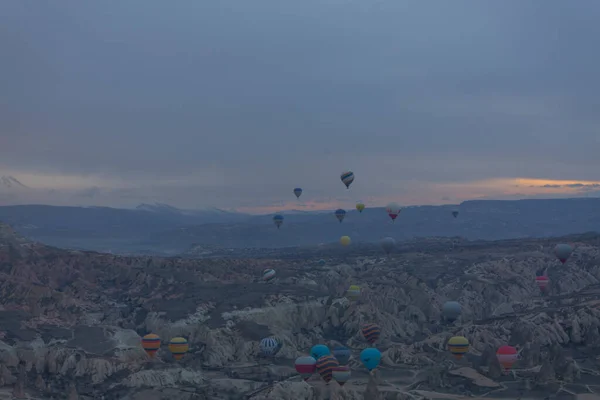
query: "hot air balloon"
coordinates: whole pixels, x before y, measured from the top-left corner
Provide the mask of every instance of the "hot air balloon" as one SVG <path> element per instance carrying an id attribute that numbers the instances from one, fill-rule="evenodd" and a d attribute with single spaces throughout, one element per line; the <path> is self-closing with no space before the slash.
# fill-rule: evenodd
<path id="1" fill-rule="evenodd" d="M 317 360 L 321 357 L 323 356 L 330 355 L 331 353 L 328 347 L 324 345 L 320 344 L 316 344 L 318 345 L 313 346 L 310 351 L 310 355 Z"/>
<path id="2" fill-rule="evenodd" d="M 458 302 L 454 301 L 449 301 L 445 302 L 442 308 L 442 313 L 445 319 L 451 322 L 455 321 L 460 316 L 461 312 L 461 306 Z"/>
<path id="3" fill-rule="evenodd" d="M 296 197 L 299 198 L 301 195 L 303 191 L 301 188 L 295 188 L 293 191 Z"/>
<path id="4" fill-rule="evenodd" d="M 338 361 L 331 355 L 324 355 L 317 360 L 316 367 L 317 371 L 325 382 L 329 383 L 332 378 L 333 369 L 339 366 Z"/>
<path id="5" fill-rule="evenodd" d="M 351 238 L 348 236 L 343 236 L 340 238 L 340 242 L 343 246 L 347 246 L 350 245 L 351 241 Z"/>
<path id="6" fill-rule="evenodd" d="M 346 171 L 341 174 L 340 178 L 347 188 L 348 189 L 354 180 L 354 176 L 353 172 L 349 171 Z"/>
<path id="7" fill-rule="evenodd" d="M 469 348 L 469 343 L 468 339 L 462 336 L 455 336 L 450 338 L 448 342 L 448 347 L 450 351 L 456 358 L 460 360 L 464 354 L 468 352 Z"/>
<path id="8" fill-rule="evenodd" d="M 573 249 L 569 244 L 557 244 L 554 249 L 554 252 L 556 256 L 563 264 L 568 260 L 572 253 Z"/>
<path id="9" fill-rule="evenodd" d="M 352 285 L 347 289 L 346 293 L 346 297 L 352 300 L 357 300 L 361 295 L 361 288 L 357 285 Z"/>
<path id="10" fill-rule="evenodd" d="M 459 216 L 459 211 L 455 210 L 451 212 L 453 213 L 452 214 L 454 218 L 457 218 L 458 214 Z"/>
<path id="11" fill-rule="evenodd" d="M 298 373 L 302 376 L 305 381 L 309 379 L 316 370 L 316 361 L 314 357 L 308 356 L 304 356 L 296 359 L 295 364 L 295 368 Z"/>
<path id="12" fill-rule="evenodd" d="M 381 245 L 386 254 L 389 255 L 392 251 L 394 249 L 395 245 L 396 244 L 394 239 L 390 237 L 386 237 L 381 240 Z"/>
<path id="13" fill-rule="evenodd" d="M 340 365 L 345 365 L 348 363 L 351 356 L 351 350 L 346 347 L 341 346 L 343 347 L 338 347 L 334 348 L 333 352 L 333 356 L 337 359 Z"/>
<path id="14" fill-rule="evenodd" d="M 181 360 L 189 349 L 188 341 L 182 337 L 176 337 L 171 339 L 168 347 L 172 355 L 175 360 Z"/>
<path id="15" fill-rule="evenodd" d="M 146 335 L 142 339 L 142 347 L 150 357 L 155 357 L 156 353 L 160 348 L 161 344 L 161 340 L 159 336 L 151 333 Z"/>
<path id="16" fill-rule="evenodd" d="M 381 332 L 380 327 L 376 324 L 371 323 L 363 325 L 362 329 L 362 333 L 366 340 L 372 345 L 379 339 Z"/>
<path id="17" fill-rule="evenodd" d="M 541 291 L 544 292 L 546 289 L 549 283 L 549 278 L 546 276 L 537 276 L 536 279 L 536 283 Z"/>
<path id="18" fill-rule="evenodd" d="M 273 280 L 276 274 L 275 270 L 271 269 L 265 269 L 263 272 L 262 279 L 267 282 Z"/>
<path id="19" fill-rule="evenodd" d="M 332 378 L 341 386 L 342 386 L 350 379 L 351 375 L 351 371 L 349 366 L 345 365 L 340 365 L 338 366 L 333 368 L 332 374 Z"/>
<path id="20" fill-rule="evenodd" d="M 396 221 L 395 220 L 400 213 L 401 211 L 401 207 L 396 203 L 391 203 L 387 205 L 386 210 L 386 211 L 392 220 L 392 221 Z"/>
<path id="21" fill-rule="evenodd" d="M 364 204 L 360 202 L 356 204 L 356 209 L 360 212 L 358 213 L 362 213 L 362 212 L 365 208 L 365 204 Z"/>
<path id="22" fill-rule="evenodd" d="M 342 209 L 337 209 L 334 214 L 339 221 L 341 223 L 345 217 L 346 213 L 346 211 Z"/>
<path id="23" fill-rule="evenodd" d="M 511 369 L 513 364 L 517 361 L 518 357 L 517 351 L 514 347 L 510 346 L 501 346 L 497 351 L 496 355 L 499 362 L 503 368 L 505 372 Z"/>
<path id="24" fill-rule="evenodd" d="M 262 356 L 267 357 L 273 356 L 279 351 L 280 347 L 280 346 L 278 342 L 275 338 L 269 337 L 267 338 L 263 338 L 259 344 L 259 349 Z"/>
<path id="25" fill-rule="evenodd" d="M 319 265 L 322 266 L 326 265 L 326 261 L 324 259 L 320 259 L 318 262 Z"/>
<path id="26" fill-rule="evenodd" d="M 282 215 L 278 214 L 273 217 L 273 220 L 274 224 L 277 226 L 278 230 L 283 223 L 284 219 L 284 218 Z"/>
<path id="27" fill-rule="evenodd" d="M 381 359 L 381 354 L 379 350 L 375 348 L 367 348 L 362 351 L 360 355 L 360 359 L 364 366 L 370 371 L 371 371 L 378 367 Z"/>

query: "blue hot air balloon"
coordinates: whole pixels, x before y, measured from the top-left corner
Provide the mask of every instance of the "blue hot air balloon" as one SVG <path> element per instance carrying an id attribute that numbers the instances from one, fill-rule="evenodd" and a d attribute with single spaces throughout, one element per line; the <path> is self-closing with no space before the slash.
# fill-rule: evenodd
<path id="1" fill-rule="evenodd" d="M 360 358 L 365 367 L 370 371 L 371 371 L 378 367 L 381 359 L 381 354 L 379 350 L 375 348 L 366 348 L 360 353 Z"/>
<path id="2" fill-rule="evenodd" d="M 340 365 L 346 365 L 350 359 L 351 353 L 350 349 L 349 349 L 345 347 L 341 346 L 339 347 L 335 347 L 333 351 L 333 355 L 338 361 Z"/>
<path id="3" fill-rule="evenodd" d="M 346 211 L 342 209 L 338 209 L 335 211 L 335 215 L 336 217 L 339 221 L 341 223 L 345 217 L 346 213 Z"/>
<path id="4" fill-rule="evenodd" d="M 273 220 L 274 224 L 277 226 L 278 230 L 283 223 L 284 219 L 284 218 L 282 215 L 278 214 L 273 217 Z"/>
<path id="5" fill-rule="evenodd" d="M 301 195 L 303 191 L 302 188 L 295 188 L 294 191 L 293 191 L 297 198 L 299 198 Z"/>
<path id="6" fill-rule="evenodd" d="M 331 353 L 328 347 L 324 345 L 320 344 L 313 346 L 310 351 L 310 355 L 317 360 L 322 357 L 328 355 L 332 354 Z"/>

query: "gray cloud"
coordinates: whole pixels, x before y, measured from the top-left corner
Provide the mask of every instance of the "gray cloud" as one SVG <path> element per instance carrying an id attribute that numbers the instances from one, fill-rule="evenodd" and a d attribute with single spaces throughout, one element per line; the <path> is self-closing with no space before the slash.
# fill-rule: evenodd
<path id="1" fill-rule="evenodd" d="M 452 182 L 518 176 L 549 179 L 600 180 L 597 131 L 600 127 L 597 40 L 600 35 L 600 2 L 580 0 L 567 7 L 559 0 L 483 2 L 476 0 L 429 2 L 311 0 L 290 3 L 273 0 L 200 2 L 180 0 L 175 7 L 158 0 L 119 2 L 41 2 L 8 0 L 0 3 L 0 45 L 4 52 L 0 73 L 6 80 L 0 95 L 0 170 L 73 174 L 123 180 L 126 188 L 107 188 L 114 196 L 157 197 L 178 204 L 229 201 L 232 205 L 276 200 L 299 184 L 322 198 L 337 197 L 339 172 L 350 167 L 357 173 L 358 196 L 387 196 L 414 191 L 417 183 Z M 95 201 L 105 201 L 95 190 L 85 192 Z"/>

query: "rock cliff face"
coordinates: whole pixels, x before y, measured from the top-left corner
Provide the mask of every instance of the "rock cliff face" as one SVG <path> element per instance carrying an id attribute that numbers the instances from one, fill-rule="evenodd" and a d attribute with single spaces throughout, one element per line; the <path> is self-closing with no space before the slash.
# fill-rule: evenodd
<path id="1" fill-rule="evenodd" d="M 262 258 L 188 259 L 120 256 L 61 250 L 30 242 L 14 234 L 8 227 L 0 224 L 0 394 L 16 398 L 121 399 L 149 400 L 174 399 L 341 399 L 447 399 L 478 398 L 566 399 L 600 392 L 600 248 L 600 238 L 591 235 L 570 238 L 577 249 L 564 266 L 550 252 L 557 240 L 531 240 L 481 243 L 429 240 L 407 244 L 387 260 L 373 248 L 350 250 L 345 254 L 332 250 L 326 265 L 316 266 L 321 253 L 272 253 Z M 328 386 L 316 376 L 303 383 L 293 369 L 294 359 L 319 342 L 332 346 L 343 344 L 353 350 L 351 381 L 341 388 L 333 380 Z M 364 322 L 377 322 L 383 330 L 378 345 L 383 354 L 380 370 L 370 376 L 357 357 L 367 345 L 359 330 Z M 165 345 L 151 361 L 140 347 L 140 336 L 150 332 L 158 334 L 165 341 L 177 335 L 189 338 L 190 352 L 180 361 L 174 361 Z M 520 358 L 510 373 L 504 374 L 495 356 L 496 349 L 505 343 L 517 347 Z M 449 355 L 445 344 L 451 335 L 465 335 L 471 342 L 471 351 L 459 362 Z M 265 336 L 276 336 L 284 345 L 272 361 L 259 358 L 258 341 Z M 441 323 L 441 305 L 448 300 L 460 301 L 464 310 L 459 320 L 453 324 Z M 542 296 L 534 281 L 537 272 L 545 270 L 550 278 L 549 290 Z M 343 297 L 349 284 L 359 284 L 363 290 L 362 298 L 354 302 Z M 277 278 L 268 284 L 259 280 L 265 267 L 277 270 Z"/>

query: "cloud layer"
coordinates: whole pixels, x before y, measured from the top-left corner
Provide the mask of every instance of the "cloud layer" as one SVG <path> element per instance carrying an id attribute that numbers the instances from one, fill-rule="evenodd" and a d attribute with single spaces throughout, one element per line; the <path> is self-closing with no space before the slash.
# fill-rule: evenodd
<path id="1" fill-rule="evenodd" d="M 383 203 L 390 199 L 409 204 L 453 202 L 470 197 L 572 194 L 569 187 L 514 188 L 514 178 L 600 182 L 599 134 L 600 118 L 597 42 L 600 32 L 600 2 L 583 0 L 568 5 L 558 0 L 483 2 L 472 0 L 433 3 L 392 1 L 312 0 L 291 3 L 274 0 L 204 2 L 181 0 L 176 7 L 157 0 L 112 3 L 71 1 L 48 4 L 9 0 L 0 3 L 0 45 L 4 50 L 0 73 L 6 79 L 0 95 L 0 175 L 12 175 L 38 190 L 28 200 L 127 206 L 152 199 L 184 207 L 219 205 L 226 207 L 285 207 L 294 186 L 304 187 L 306 199 L 317 207 L 360 200 Z M 339 174 L 349 167 L 358 177 L 349 193 L 339 181 Z M 14 194 L 3 192 L 4 202 L 16 201 Z"/>

